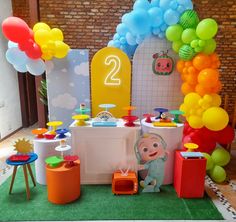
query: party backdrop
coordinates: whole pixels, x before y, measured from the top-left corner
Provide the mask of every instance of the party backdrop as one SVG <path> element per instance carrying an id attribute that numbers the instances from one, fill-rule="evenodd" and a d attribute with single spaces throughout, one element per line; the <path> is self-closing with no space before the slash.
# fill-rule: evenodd
<path id="1" fill-rule="evenodd" d="M 171 49 L 171 45 L 168 41 L 164 39 L 160 39 L 154 36 L 152 36 L 145 39 L 142 44 L 139 45 L 134 55 L 133 62 L 132 89 L 132 105 L 137 106 L 136 114 L 141 118 L 143 113 L 153 113 L 153 108 L 158 107 L 164 107 L 170 109 L 178 109 L 180 104 L 183 100 L 183 96 L 180 91 L 181 85 L 181 79 L 178 73 L 175 68 L 178 57 Z"/>
<path id="2" fill-rule="evenodd" d="M 46 72 L 48 92 L 49 119 L 50 121 L 59 120 L 63 121 L 64 123 L 63 127 L 68 127 L 72 122 L 71 116 L 76 108 L 78 108 L 80 103 L 85 103 L 88 108 L 90 107 L 90 95 L 89 60 L 89 54 L 88 50 L 73 49 L 68 53 L 67 57 L 59 60 L 55 59 L 46 62 Z"/>

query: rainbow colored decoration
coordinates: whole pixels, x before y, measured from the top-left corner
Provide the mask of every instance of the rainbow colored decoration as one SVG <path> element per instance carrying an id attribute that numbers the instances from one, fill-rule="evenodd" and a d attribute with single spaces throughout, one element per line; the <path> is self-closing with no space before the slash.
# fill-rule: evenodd
<path id="1" fill-rule="evenodd" d="M 217 22 L 211 18 L 200 20 L 197 12 L 193 10 L 193 3 L 189 0 L 150 0 L 136 0 L 132 11 L 122 16 L 122 21 L 116 28 L 117 32 L 108 44 L 111 47 L 116 47 L 126 52 L 129 57 L 132 57 L 138 45 L 148 36 L 153 35 L 159 38 L 165 38 L 172 43 L 172 49 L 179 55 L 180 59 L 177 63 L 176 67 L 181 76 L 183 82 L 181 90 L 185 96 L 184 101 L 180 106 L 180 110 L 183 111 L 187 121 L 185 125 L 183 139 L 184 142 L 192 142 L 199 145 L 198 150 L 203 152 L 212 153 L 216 146 L 217 142 L 226 144 L 232 142 L 234 133 L 233 129 L 228 125 L 229 117 L 226 111 L 220 107 L 221 103 L 221 98 L 218 94 L 222 87 L 219 77 L 219 73 L 220 61 L 218 56 L 215 52 L 216 46 L 216 42 L 214 38 L 218 30 Z"/>

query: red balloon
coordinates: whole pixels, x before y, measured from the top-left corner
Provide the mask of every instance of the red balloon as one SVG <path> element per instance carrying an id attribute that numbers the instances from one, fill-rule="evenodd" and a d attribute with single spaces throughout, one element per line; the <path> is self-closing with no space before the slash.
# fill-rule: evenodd
<path id="1" fill-rule="evenodd" d="M 2 29 L 4 36 L 10 40 L 11 41 L 18 43 L 25 41 L 30 38 L 30 31 L 28 26 L 26 22 L 21 19 L 17 17 L 7 17 L 2 23 Z"/>
<path id="2" fill-rule="evenodd" d="M 228 144 L 232 142 L 235 136 L 235 134 L 234 129 L 230 126 L 229 125 L 227 126 L 223 129 L 224 130 L 216 131 L 215 135 L 216 134 L 215 138 L 218 143 L 223 144 Z"/>
<path id="3" fill-rule="evenodd" d="M 26 51 L 31 49 L 31 47 L 32 49 L 35 42 L 31 39 L 27 39 L 27 40 L 18 44 L 19 49 L 22 51 Z"/>
<path id="4" fill-rule="evenodd" d="M 41 48 L 35 43 L 34 43 L 32 48 L 28 50 L 25 51 L 26 55 L 30 58 L 33 59 L 37 59 L 41 57 L 42 55 Z"/>

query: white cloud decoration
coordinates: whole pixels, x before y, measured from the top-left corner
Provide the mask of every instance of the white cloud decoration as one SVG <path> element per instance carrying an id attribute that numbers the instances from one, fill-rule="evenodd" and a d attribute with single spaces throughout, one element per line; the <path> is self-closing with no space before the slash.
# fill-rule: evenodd
<path id="1" fill-rule="evenodd" d="M 75 109 L 78 102 L 77 99 L 68 93 L 63 93 L 65 94 L 61 94 L 56 97 L 52 99 L 52 106 L 56 107 L 70 110 Z"/>
<path id="2" fill-rule="evenodd" d="M 89 76 L 89 62 L 82 62 L 81 64 L 74 67 L 74 71 L 77 75 L 88 76 Z"/>

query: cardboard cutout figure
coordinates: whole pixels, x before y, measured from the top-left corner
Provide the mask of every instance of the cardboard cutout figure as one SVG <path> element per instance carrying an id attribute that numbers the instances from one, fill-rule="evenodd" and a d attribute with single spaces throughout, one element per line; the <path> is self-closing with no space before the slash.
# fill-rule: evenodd
<path id="1" fill-rule="evenodd" d="M 152 134 L 144 134 L 144 135 L 140 137 L 135 146 L 136 155 L 138 160 L 139 166 L 139 170 L 141 170 L 145 169 L 148 171 L 147 175 L 144 180 L 140 180 L 140 186 L 143 187 L 143 192 L 160 192 L 160 186 L 162 185 L 164 177 L 164 172 L 165 162 L 167 159 L 168 153 L 166 150 L 166 144 L 162 137 L 160 135 L 151 133 Z"/>

